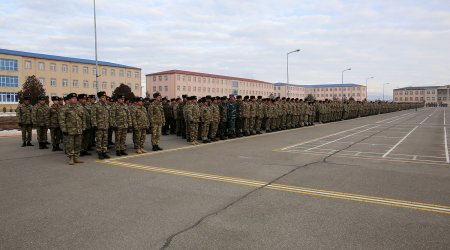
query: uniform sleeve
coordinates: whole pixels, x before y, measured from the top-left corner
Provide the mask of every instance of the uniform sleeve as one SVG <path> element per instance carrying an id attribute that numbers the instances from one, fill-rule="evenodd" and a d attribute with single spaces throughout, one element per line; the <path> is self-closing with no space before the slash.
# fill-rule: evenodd
<path id="1" fill-rule="evenodd" d="M 66 121 L 65 110 L 62 109 L 59 114 L 59 116 L 60 128 L 63 133 L 66 133 L 67 132 L 66 125 Z"/>
<path id="2" fill-rule="evenodd" d="M 97 105 L 94 105 L 91 110 L 91 122 L 93 127 L 97 127 Z"/>
<path id="3" fill-rule="evenodd" d="M 110 121 L 111 127 L 117 127 L 116 120 L 116 106 L 112 106 L 110 110 Z"/>
<path id="4" fill-rule="evenodd" d="M 37 121 L 36 117 L 37 113 L 36 111 L 36 107 L 33 107 L 32 110 L 32 114 L 31 112 L 32 118 L 32 123 L 35 125 L 37 125 Z"/>
<path id="5" fill-rule="evenodd" d="M 44 113 L 44 118 L 47 129 L 48 128 L 50 127 L 50 115 L 51 109 L 49 108 L 47 108 Z"/>
<path id="6" fill-rule="evenodd" d="M 126 110 L 127 115 L 128 127 L 132 127 L 133 125 L 131 112 L 133 111 L 130 111 L 135 109 L 132 109 L 130 110 L 128 107 Z"/>

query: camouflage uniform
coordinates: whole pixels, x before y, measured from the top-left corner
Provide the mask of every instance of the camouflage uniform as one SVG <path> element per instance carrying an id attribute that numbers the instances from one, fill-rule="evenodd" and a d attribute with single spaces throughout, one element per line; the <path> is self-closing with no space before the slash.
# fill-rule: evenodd
<path id="1" fill-rule="evenodd" d="M 255 127 L 256 134 L 261 134 L 261 130 L 262 122 L 264 118 L 264 104 L 261 99 L 257 99 L 259 100 L 256 103 L 256 110 L 255 125 L 254 129 Z"/>
<path id="2" fill-rule="evenodd" d="M 202 130 L 201 137 L 204 143 L 209 141 L 208 139 L 209 129 L 212 119 L 212 112 L 210 107 L 209 107 L 207 103 L 204 103 L 200 108 L 200 121 L 202 125 Z"/>
<path id="3" fill-rule="evenodd" d="M 92 127 L 97 130 L 95 135 L 96 139 L 96 149 L 99 154 L 99 158 L 102 159 L 100 154 L 106 154 L 108 145 L 108 131 L 110 124 L 110 118 L 108 104 L 103 102 L 99 101 L 92 107 L 91 113 L 91 117 Z"/>
<path id="4" fill-rule="evenodd" d="M 122 155 L 126 155 L 125 151 L 126 149 L 126 139 L 128 128 L 132 126 L 132 123 L 129 110 L 127 105 L 118 101 L 111 107 L 110 114 L 111 127 L 114 129 L 115 135 L 115 146 L 116 152 L 118 156 Z"/>
<path id="5" fill-rule="evenodd" d="M 220 121 L 220 108 L 218 104 L 216 103 L 212 103 L 210 107 L 212 114 L 211 126 L 209 134 L 209 139 L 210 137 L 212 141 L 217 141 L 216 137 Z"/>
<path id="6" fill-rule="evenodd" d="M 33 126 L 32 121 L 32 114 L 33 106 L 30 104 L 27 105 L 23 103 L 19 104 L 16 110 L 16 114 L 19 120 L 19 126 L 21 127 L 23 146 L 34 146 L 31 144 L 32 134 L 32 130 Z"/>
<path id="7" fill-rule="evenodd" d="M 250 128 L 251 110 L 251 105 L 247 98 L 244 98 L 244 102 L 242 102 L 242 108 L 243 126 L 243 133 L 245 136 L 250 135 Z"/>
<path id="8" fill-rule="evenodd" d="M 194 146 L 195 144 L 196 146 L 197 142 L 198 124 L 200 120 L 200 111 L 198 105 L 195 103 L 188 103 L 184 108 L 184 116 L 186 120 L 186 123 L 189 124 L 189 130 L 187 136 L 189 141 L 190 140 Z"/>
<path id="9" fill-rule="evenodd" d="M 59 116 L 59 115 L 61 108 L 60 104 L 55 103 L 53 104 L 52 104 L 49 110 L 50 111 L 49 115 L 50 119 L 50 131 L 52 146 L 52 151 L 57 151 L 61 150 L 59 146 L 61 142 L 62 138 L 62 132 L 60 127 Z"/>
<path id="10" fill-rule="evenodd" d="M 244 122 L 243 109 L 243 107 L 244 109 L 242 100 L 237 100 L 233 106 L 235 106 L 235 126 L 232 127 L 235 127 L 235 132 L 237 137 L 241 137 L 243 132 Z"/>
<path id="11" fill-rule="evenodd" d="M 149 122 L 146 108 L 144 106 L 140 105 L 136 105 L 132 110 L 131 117 L 134 131 L 136 136 L 135 147 L 137 149 L 137 153 L 143 153 L 145 152 L 144 147 L 144 145 L 146 137 L 146 130 L 149 126 Z"/>
<path id="12" fill-rule="evenodd" d="M 159 101 L 155 100 L 149 107 L 148 114 L 148 118 L 150 122 L 152 131 L 151 142 L 154 147 L 156 147 L 159 143 L 162 130 L 162 127 L 165 123 L 165 119 L 163 107 L 161 103 Z"/>
<path id="13" fill-rule="evenodd" d="M 218 133 L 221 140 L 227 139 L 228 138 L 227 127 L 227 119 L 228 121 L 227 113 L 228 115 L 227 103 L 226 98 L 222 98 L 221 101 L 220 105 L 219 103 L 220 113 L 220 121 Z"/>
<path id="14" fill-rule="evenodd" d="M 47 148 L 45 144 L 47 141 L 47 132 L 49 125 L 49 108 L 45 103 L 43 104 L 39 103 L 33 107 L 32 116 L 32 122 L 37 132 L 37 139 L 39 143 L 40 149 L 45 149 Z"/>
<path id="15" fill-rule="evenodd" d="M 252 97 L 249 103 L 250 105 L 250 113 L 249 126 L 248 130 L 251 135 L 254 135 L 255 133 L 255 121 L 257 114 L 257 104 L 255 101 L 254 97 Z"/>
<path id="16" fill-rule="evenodd" d="M 81 149 L 82 155 L 91 155 L 87 151 L 89 148 L 92 138 L 91 139 L 92 134 L 91 129 L 92 131 L 91 120 L 91 114 L 90 105 L 80 103 L 79 106 L 83 111 L 83 117 L 85 125 L 85 128 L 82 134 L 82 140 Z"/>
<path id="17" fill-rule="evenodd" d="M 77 160 L 81 149 L 81 143 L 83 130 L 85 129 L 84 118 L 84 111 L 76 104 L 70 103 L 65 105 L 64 109 L 61 109 L 59 114 L 60 126 L 63 133 L 65 137 L 65 149 L 68 156 L 70 160 L 69 164 L 73 165 L 73 161 L 83 163 Z"/>

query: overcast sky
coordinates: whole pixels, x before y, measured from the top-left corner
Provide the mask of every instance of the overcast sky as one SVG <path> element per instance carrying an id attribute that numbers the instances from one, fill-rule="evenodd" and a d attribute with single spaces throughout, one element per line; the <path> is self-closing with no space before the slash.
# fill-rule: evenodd
<path id="1" fill-rule="evenodd" d="M 402 1 L 349 1 L 327 0 L 320 1 L 282 0 L 275 1 L 261 0 L 257 1 L 237 0 L 222 1 L 214 0 L 182 1 L 173 0 L 161 1 L 139 0 L 97 0 L 98 59 L 142 68 L 143 75 L 165 70 L 177 69 L 249 78 L 271 82 L 286 82 L 286 53 L 299 48 L 301 52 L 289 55 L 290 83 L 301 84 L 341 83 L 341 71 L 351 66 L 351 71 L 345 72 L 344 79 L 346 83 L 365 84 L 366 78 L 374 76 L 369 82 L 369 99 L 381 97 L 383 83 L 391 83 L 386 86 L 386 95 L 392 97 L 392 88 L 409 86 L 450 84 L 450 0 Z M 0 48 L 83 58 L 94 59 L 93 0 L 0 0 L 0 34 Z"/>

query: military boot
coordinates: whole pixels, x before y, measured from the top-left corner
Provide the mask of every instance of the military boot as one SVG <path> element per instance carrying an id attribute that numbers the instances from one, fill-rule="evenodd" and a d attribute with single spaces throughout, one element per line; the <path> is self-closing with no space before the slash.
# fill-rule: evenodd
<path id="1" fill-rule="evenodd" d="M 59 144 L 57 144 L 56 147 L 56 151 L 62 151 L 64 150 L 60 148 Z"/>
<path id="2" fill-rule="evenodd" d="M 44 142 L 42 144 L 42 149 L 48 149 L 47 144 L 48 143 Z"/>
<path id="3" fill-rule="evenodd" d="M 119 150 L 116 151 L 116 156 L 121 156 L 121 151 Z"/>
<path id="4" fill-rule="evenodd" d="M 102 153 L 104 158 L 106 159 L 110 159 L 111 157 L 105 152 L 103 153 Z"/>
<path id="5" fill-rule="evenodd" d="M 56 145 L 54 145 L 53 144 L 52 149 L 53 152 L 56 151 Z"/>
<path id="6" fill-rule="evenodd" d="M 75 156 L 74 159 L 74 163 L 84 163 L 84 161 L 79 160 L 79 158 Z"/>
<path id="7" fill-rule="evenodd" d="M 98 152 L 98 159 L 102 160 L 105 159 L 105 158 L 102 152 Z"/>
<path id="8" fill-rule="evenodd" d="M 158 151 L 158 147 L 157 149 L 156 145 L 152 145 L 152 150 L 154 151 Z"/>
<path id="9" fill-rule="evenodd" d="M 143 153 L 147 153 L 147 152 L 144 148 L 140 148 L 140 151 Z"/>
<path id="10" fill-rule="evenodd" d="M 164 150 L 160 147 L 159 146 L 159 145 L 155 145 L 158 151 L 159 150 Z"/>
<path id="11" fill-rule="evenodd" d="M 69 165 L 74 165 L 74 156 L 69 156 Z"/>
<path id="12" fill-rule="evenodd" d="M 21 146 L 22 147 L 26 147 L 27 146 L 27 142 L 26 144 L 25 140 Z"/>
<path id="13" fill-rule="evenodd" d="M 129 154 L 124 151 L 126 150 L 122 150 L 120 151 L 121 155 L 125 155 L 125 156 Z"/>
<path id="14" fill-rule="evenodd" d="M 143 153 L 140 149 L 139 147 L 137 150 L 136 148 L 136 153 L 138 154 L 142 154 Z"/>
<path id="15" fill-rule="evenodd" d="M 30 142 L 26 142 L 28 143 L 25 145 L 29 146 L 33 146 L 35 145 Z"/>

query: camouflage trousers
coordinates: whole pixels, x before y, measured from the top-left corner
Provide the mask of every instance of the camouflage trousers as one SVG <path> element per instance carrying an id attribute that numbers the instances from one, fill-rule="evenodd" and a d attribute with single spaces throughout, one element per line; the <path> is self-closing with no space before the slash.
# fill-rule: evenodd
<path id="1" fill-rule="evenodd" d="M 314 114 L 310 114 L 312 115 L 308 115 L 307 118 L 308 122 L 311 124 L 313 124 L 315 119 L 315 118 Z"/>
<path id="2" fill-rule="evenodd" d="M 236 123 L 235 119 L 230 118 L 229 120 L 228 118 L 227 127 L 227 135 L 234 135 L 236 134 L 236 130 L 235 127 Z"/>
<path id="3" fill-rule="evenodd" d="M 261 129 L 263 118 L 259 117 L 258 117 L 256 118 L 255 119 L 255 129 L 258 133 L 259 131 L 260 133 Z"/>
<path id="4" fill-rule="evenodd" d="M 92 138 L 92 129 L 87 129 L 83 131 L 82 138 L 81 150 L 87 151 L 87 150 L 91 144 Z"/>
<path id="5" fill-rule="evenodd" d="M 96 151 L 100 153 L 105 153 L 107 152 L 108 140 L 108 130 L 98 129 L 96 132 L 95 136 L 96 142 Z"/>
<path id="6" fill-rule="evenodd" d="M 116 129 L 115 130 L 115 147 L 116 151 L 123 150 L 127 149 L 126 148 L 126 139 L 128 128 L 118 128 Z"/>
<path id="7" fill-rule="evenodd" d="M 180 135 L 182 133 L 181 130 L 182 132 L 181 127 L 181 119 L 176 119 L 176 126 L 175 124 L 176 128 L 175 131 L 177 135 Z"/>
<path id="8" fill-rule="evenodd" d="M 72 156 L 78 157 L 80 153 L 81 147 L 82 134 L 77 134 L 75 135 L 69 135 L 65 136 L 65 148 L 66 154 L 70 157 L 74 157 Z"/>
<path id="9" fill-rule="evenodd" d="M 213 139 L 216 138 L 219 125 L 219 122 L 212 122 L 210 126 L 209 137 L 209 138 Z"/>
<path id="10" fill-rule="evenodd" d="M 219 124 L 218 132 L 217 136 L 221 138 L 222 139 L 223 139 L 228 136 L 227 131 L 227 122 L 221 121 Z"/>
<path id="11" fill-rule="evenodd" d="M 271 126 L 272 118 L 266 117 L 264 120 L 264 125 L 263 123 L 264 130 L 271 130 Z"/>
<path id="12" fill-rule="evenodd" d="M 244 126 L 244 118 L 237 118 L 233 121 L 235 121 L 235 130 L 236 134 L 242 134 L 242 130 Z"/>
<path id="13" fill-rule="evenodd" d="M 249 130 L 250 132 L 254 132 L 255 128 L 255 117 L 251 117 L 249 121 Z"/>
<path id="14" fill-rule="evenodd" d="M 47 137 L 47 132 L 48 128 L 46 127 L 37 127 L 36 131 L 37 133 L 37 139 L 39 143 L 47 142 L 48 138 Z"/>
<path id="15" fill-rule="evenodd" d="M 135 140 L 134 144 L 136 149 L 143 149 L 144 147 L 145 142 L 146 138 L 146 129 L 144 128 L 142 129 L 135 129 L 133 135 L 134 133 L 135 139 Z"/>
<path id="16" fill-rule="evenodd" d="M 203 140 L 207 140 L 208 138 L 208 137 L 210 126 L 211 123 L 209 122 L 206 122 L 202 123 L 201 137 Z"/>
<path id="17" fill-rule="evenodd" d="M 32 127 L 34 127 L 30 124 L 23 124 L 21 128 L 22 136 L 22 141 L 25 142 L 30 142 L 32 139 Z"/>
<path id="18" fill-rule="evenodd" d="M 245 133 L 249 133 L 250 131 L 250 119 L 252 118 L 244 118 L 243 120 L 243 124 L 242 131 Z"/>
<path id="19" fill-rule="evenodd" d="M 56 146 L 60 144 L 62 139 L 62 132 L 60 128 L 59 127 L 57 128 L 51 128 L 50 130 L 50 134 L 51 138 L 52 146 Z"/>
<path id="20" fill-rule="evenodd" d="M 190 123 L 186 122 L 185 121 L 184 132 L 185 133 L 181 132 L 184 134 L 181 134 L 186 136 L 189 141 L 190 139 L 190 135 L 189 137 L 190 131 Z"/>
<path id="21" fill-rule="evenodd" d="M 153 123 L 151 128 L 152 130 L 151 141 L 152 145 L 158 145 L 160 140 L 160 138 L 162 131 L 162 125 L 154 124 Z"/>
<path id="22" fill-rule="evenodd" d="M 190 122 L 189 126 L 189 130 L 187 134 L 189 140 L 193 142 L 196 141 L 197 141 L 198 131 L 198 127 L 199 127 L 197 122 Z"/>
<path id="23" fill-rule="evenodd" d="M 286 115 L 282 115 L 280 121 L 280 127 L 283 129 L 287 128 L 286 127 L 287 116 Z"/>

